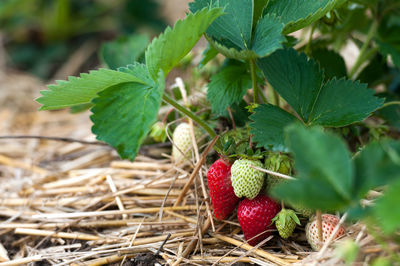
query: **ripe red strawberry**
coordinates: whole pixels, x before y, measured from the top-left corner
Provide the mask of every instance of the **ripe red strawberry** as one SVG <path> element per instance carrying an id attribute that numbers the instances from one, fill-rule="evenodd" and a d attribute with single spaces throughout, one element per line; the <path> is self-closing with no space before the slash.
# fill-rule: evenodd
<path id="1" fill-rule="evenodd" d="M 281 205 L 265 195 L 259 195 L 252 200 L 246 199 L 240 202 L 237 214 L 239 223 L 241 227 L 245 237 L 249 244 L 254 246 L 269 236 L 272 232 L 266 230 L 271 230 L 276 227 L 272 224 L 272 220 L 277 214 L 281 209 Z M 265 231 L 268 231 L 256 237 L 255 236 Z"/>
<path id="2" fill-rule="evenodd" d="M 322 217 L 322 231 L 323 235 L 322 242 L 325 242 L 329 238 L 339 221 L 339 219 L 337 216 L 329 214 L 323 214 Z M 306 229 L 306 236 L 309 243 L 313 249 L 313 250 L 318 251 L 320 247 L 318 244 L 319 243 L 318 239 L 318 235 L 317 222 L 315 218 L 307 224 Z M 345 231 L 344 227 L 341 226 L 335 236 L 334 239 L 338 238 L 344 235 Z"/>
<path id="3" fill-rule="evenodd" d="M 239 200 L 239 198 L 235 194 L 231 182 L 231 164 L 223 159 L 219 159 L 212 164 L 209 169 L 207 175 L 208 184 L 211 198 L 211 202 L 213 207 L 216 218 L 222 220 L 228 217 L 232 212 L 235 208 Z"/>

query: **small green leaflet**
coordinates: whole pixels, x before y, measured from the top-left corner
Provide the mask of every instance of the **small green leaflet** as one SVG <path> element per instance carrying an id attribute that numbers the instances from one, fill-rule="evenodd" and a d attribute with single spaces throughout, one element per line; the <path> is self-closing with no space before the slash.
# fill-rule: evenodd
<path id="1" fill-rule="evenodd" d="M 147 68 L 153 80 L 157 80 L 160 68 L 166 76 L 172 68 L 189 52 L 198 41 L 202 35 L 214 20 L 223 14 L 222 9 L 218 8 L 209 9 L 205 8 L 193 14 L 189 14 L 184 20 L 179 20 L 172 29 L 169 27 L 160 35 L 156 39 L 155 37 L 147 49 L 145 55 Z"/>
<path id="2" fill-rule="evenodd" d="M 304 53 L 299 54 L 293 49 L 276 50 L 276 52 L 268 57 L 257 60 L 258 65 L 271 85 L 293 108 L 299 115 L 305 124 L 312 125 L 333 126 L 334 127 L 347 125 L 356 122 L 361 121 L 366 118 L 383 104 L 383 99 L 374 96 L 374 91 L 367 88 L 366 84 L 343 79 L 337 80 L 334 78 L 323 85 L 323 74 L 314 60 L 308 60 Z"/>
<path id="3" fill-rule="evenodd" d="M 220 115 L 226 112 L 227 108 L 228 107 L 235 103 L 239 103 L 248 90 L 252 85 L 250 76 L 247 70 L 246 65 L 242 63 L 236 64 L 229 64 L 222 68 L 220 72 L 212 76 L 211 81 L 208 86 L 207 95 L 207 99 L 211 104 L 213 113 Z"/>
<path id="4" fill-rule="evenodd" d="M 286 144 L 293 153 L 296 161 L 295 165 L 297 176 L 297 180 L 282 183 L 272 190 L 272 194 L 280 199 L 290 202 L 297 202 L 308 208 L 315 209 L 320 209 L 324 211 L 331 211 L 342 210 L 350 204 L 352 200 L 353 180 L 353 167 L 350 156 L 345 143 L 339 138 L 333 134 L 324 132 L 322 128 L 306 128 L 299 124 L 292 124 L 285 130 L 286 140 Z"/>
<path id="5" fill-rule="evenodd" d="M 269 15 L 259 18 L 265 1 L 260 0 L 256 0 L 256 6 L 254 6 L 254 0 L 248 0 L 237 1 L 223 0 L 218 1 L 208 0 L 197 0 L 190 4 L 190 11 L 195 12 L 206 7 L 223 7 L 225 14 L 214 21 L 206 31 L 207 37 L 211 45 L 217 50 L 229 58 L 233 58 L 239 60 L 248 60 L 254 58 L 263 57 L 280 48 L 285 39 L 281 33 L 284 25 L 273 15 Z M 252 20 L 255 16 L 256 21 Z"/>
<path id="6" fill-rule="evenodd" d="M 57 83 L 53 85 L 48 85 L 49 90 L 45 90 L 41 91 L 42 96 L 36 100 L 43 105 L 39 110 L 48 110 L 59 109 L 77 105 L 89 103 L 97 94 L 99 92 L 109 87 L 125 82 L 133 82 L 144 83 L 144 81 L 134 75 L 129 74 L 107 69 L 92 70 L 88 73 L 82 73 L 80 77 L 69 77 L 67 81 L 57 81 Z"/>
<path id="7" fill-rule="evenodd" d="M 278 107 L 273 105 L 267 105 L 263 104 L 255 109 L 255 113 L 250 116 L 250 118 L 253 122 L 250 124 L 251 130 L 250 134 L 253 134 L 253 141 L 257 143 L 258 147 L 272 148 L 274 150 L 282 151 L 286 151 L 287 149 L 284 144 L 284 140 L 283 129 L 287 126 L 298 120 L 298 119 L 289 113 Z"/>
<path id="8" fill-rule="evenodd" d="M 309 25 L 321 18 L 327 13 L 331 10 L 343 4 L 347 0 L 320 0 L 316 1 L 302 0 L 270 0 L 267 6 L 264 10 L 264 14 L 275 14 L 286 25 L 282 33 L 287 34 L 296 31 Z"/>
<path id="9" fill-rule="evenodd" d="M 97 135 L 97 139 L 107 142 L 117 150 L 121 158 L 133 160 L 137 154 L 141 144 L 156 120 L 164 89 L 164 75 L 160 72 L 158 83 L 153 86 L 134 82 L 122 83 L 110 87 L 99 93 L 98 97 L 94 98 L 92 102 L 94 106 L 91 110 L 93 113 L 91 119 L 94 124 L 92 128 L 92 132 Z"/>
<path id="10" fill-rule="evenodd" d="M 100 53 L 101 59 L 110 69 L 116 70 L 117 68 L 132 64 L 137 61 L 143 56 L 146 49 L 149 43 L 149 37 L 146 35 L 134 35 L 130 36 L 124 36 L 117 39 L 113 41 L 105 43 L 102 45 Z"/>

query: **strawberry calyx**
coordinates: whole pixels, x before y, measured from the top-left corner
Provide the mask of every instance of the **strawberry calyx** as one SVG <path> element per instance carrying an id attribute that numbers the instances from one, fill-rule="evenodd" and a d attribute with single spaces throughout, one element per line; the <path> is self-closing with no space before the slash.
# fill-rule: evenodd
<path id="1" fill-rule="evenodd" d="M 268 152 L 266 157 L 265 164 L 265 168 L 272 171 L 281 173 L 286 175 L 290 175 L 292 174 L 293 164 L 293 160 L 292 158 L 287 155 L 289 154 L 278 152 Z"/>
<path id="2" fill-rule="evenodd" d="M 264 167 L 268 170 L 276 172 L 287 175 L 291 175 L 293 171 L 292 172 L 293 166 L 293 160 L 292 158 L 287 155 L 289 154 L 279 152 L 275 152 L 269 151 L 271 152 L 267 152 Z M 267 175 L 266 178 L 266 186 L 265 190 L 267 194 L 273 187 L 283 182 L 287 182 L 287 180 L 281 178 L 273 175 Z"/>

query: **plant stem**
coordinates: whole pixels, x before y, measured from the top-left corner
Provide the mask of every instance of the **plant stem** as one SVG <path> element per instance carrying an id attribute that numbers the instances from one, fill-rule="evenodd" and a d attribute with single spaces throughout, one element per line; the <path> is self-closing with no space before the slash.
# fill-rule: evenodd
<path id="1" fill-rule="evenodd" d="M 229 115 L 232 122 L 232 127 L 234 131 L 236 129 L 236 125 L 234 120 L 234 116 L 233 115 L 230 107 L 228 107 L 227 110 Z"/>
<path id="2" fill-rule="evenodd" d="M 357 72 L 361 66 L 371 55 L 370 50 L 369 52 L 368 48 L 376 32 L 378 25 L 378 21 L 374 20 L 367 34 L 366 39 L 364 43 L 361 48 L 360 53 L 354 65 L 350 71 L 349 76 L 350 78 L 354 78 L 354 76 Z"/>
<path id="3" fill-rule="evenodd" d="M 381 106 L 378 110 L 385 108 L 389 106 L 396 105 L 400 105 L 400 101 L 389 101 L 391 102 L 387 102 Z"/>
<path id="4" fill-rule="evenodd" d="M 315 23 L 314 23 L 311 28 L 310 32 L 309 39 L 305 48 L 305 53 L 308 55 L 310 55 L 311 51 L 311 44 L 313 39 L 312 39 L 314 31 L 316 26 L 315 27 Z"/>
<path id="5" fill-rule="evenodd" d="M 212 128 L 206 123 L 202 120 L 195 114 L 186 108 L 182 106 L 168 95 L 166 94 L 163 95 L 163 100 L 174 107 L 180 112 L 187 116 L 194 121 L 206 131 L 212 138 L 216 137 L 216 134 Z"/>
<path id="6" fill-rule="evenodd" d="M 258 102 L 258 93 L 259 87 L 258 89 L 257 83 L 256 66 L 255 61 L 254 59 L 250 59 L 250 69 L 252 82 L 253 94 L 253 102 L 256 103 Z"/>

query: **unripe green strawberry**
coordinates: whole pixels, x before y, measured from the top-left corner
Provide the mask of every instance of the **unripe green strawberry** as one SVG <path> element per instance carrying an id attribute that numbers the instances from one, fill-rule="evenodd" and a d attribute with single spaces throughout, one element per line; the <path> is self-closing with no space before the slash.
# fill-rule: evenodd
<path id="1" fill-rule="evenodd" d="M 234 162 L 231 168 L 231 174 L 232 186 L 234 187 L 234 191 L 237 197 L 245 197 L 249 199 L 252 199 L 256 197 L 260 191 L 263 185 L 264 177 L 264 173 L 250 167 L 250 166 L 263 167 L 262 163 L 257 160 L 243 159 L 239 159 Z"/>
<path id="2" fill-rule="evenodd" d="M 275 222 L 275 225 L 278 230 L 279 234 L 282 238 L 286 239 L 291 236 L 296 226 L 296 224 L 300 225 L 300 222 L 296 214 L 293 210 L 287 209 L 282 209 L 274 218 L 272 221 Z"/>
<path id="3" fill-rule="evenodd" d="M 265 168 L 272 171 L 287 175 L 291 175 L 293 166 L 293 162 L 291 158 L 285 154 L 279 153 L 271 152 L 268 156 L 265 162 Z M 280 177 L 275 176 L 271 175 L 267 175 L 267 181 L 266 188 L 267 192 L 273 187 L 282 182 L 285 182 L 286 180 Z"/>
<path id="4" fill-rule="evenodd" d="M 186 158 L 190 159 L 192 156 L 192 140 L 190 130 L 190 125 L 187 123 L 180 123 L 176 128 L 173 134 L 173 138 L 172 139 L 174 143 L 172 151 L 172 156 L 175 163 L 177 163 L 181 162 Z M 198 140 L 201 136 L 201 130 L 198 128 L 194 126 L 194 131 L 196 140 Z"/>

